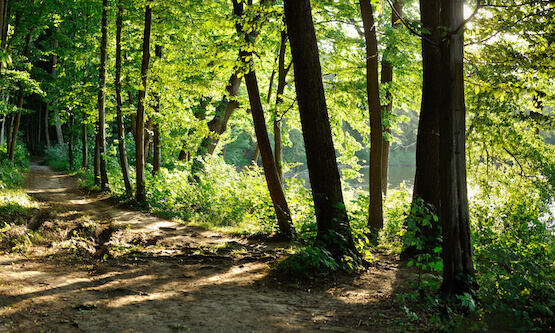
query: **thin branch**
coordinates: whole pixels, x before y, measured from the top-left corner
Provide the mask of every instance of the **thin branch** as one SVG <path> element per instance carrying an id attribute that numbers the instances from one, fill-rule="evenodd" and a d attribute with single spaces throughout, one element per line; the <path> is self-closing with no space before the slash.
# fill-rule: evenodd
<path id="1" fill-rule="evenodd" d="M 481 7 L 482 7 L 481 0 L 477 0 L 477 3 L 475 8 L 472 14 L 466 19 L 452 32 L 451 31 L 451 35 L 457 34 L 467 23 L 475 17 Z"/>
<path id="2" fill-rule="evenodd" d="M 543 0 L 537 1 L 530 1 L 519 4 L 509 5 L 502 5 L 486 4 L 482 5 L 482 7 L 486 7 L 503 8 L 513 8 L 530 5 L 541 4 L 549 4 L 553 2 L 553 0 L 549 0 L 541 1 Z"/>
<path id="3" fill-rule="evenodd" d="M 440 46 L 439 44 L 433 41 L 422 34 L 413 29 L 406 21 L 403 17 L 403 16 L 399 14 L 395 8 L 393 2 L 392 4 L 391 0 L 387 0 L 388 3 L 392 10 L 397 16 L 406 28 L 413 34 L 417 36 L 431 44 L 438 47 Z"/>

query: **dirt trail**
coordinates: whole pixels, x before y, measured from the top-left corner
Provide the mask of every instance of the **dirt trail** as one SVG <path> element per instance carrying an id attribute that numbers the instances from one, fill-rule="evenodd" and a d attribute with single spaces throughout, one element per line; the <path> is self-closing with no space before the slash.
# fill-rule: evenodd
<path id="1" fill-rule="evenodd" d="M 386 332 L 402 330 L 406 319 L 395 300 L 394 292 L 398 292 L 412 275 L 394 259 L 382 256 L 376 265 L 359 276 L 339 278 L 322 284 L 298 283 L 293 278 L 281 278 L 269 269 L 269 264 L 283 254 L 283 244 L 264 243 L 225 235 L 176 223 L 136 211 L 114 206 L 103 195 L 90 195 L 80 191 L 74 178 L 33 163 L 28 179 L 28 193 L 41 201 L 42 213 L 40 231 L 45 241 L 31 248 L 27 255 L 0 255 L 0 332 L 270 332 Z"/>

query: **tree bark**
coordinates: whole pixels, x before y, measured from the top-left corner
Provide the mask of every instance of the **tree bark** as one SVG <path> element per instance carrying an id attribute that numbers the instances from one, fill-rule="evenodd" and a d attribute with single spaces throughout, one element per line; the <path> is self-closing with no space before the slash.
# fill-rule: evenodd
<path id="1" fill-rule="evenodd" d="M 17 114 L 15 118 L 11 140 L 8 147 L 9 147 L 9 159 L 13 164 L 15 157 L 15 151 L 16 147 L 19 128 L 20 124 L 21 114 L 21 109 L 23 105 L 24 98 L 23 97 L 23 87 L 20 87 L 20 91 L 18 99 L 18 105 L 17 103 L 18 110 Z"/>
<path id="2" fill-rule="evenodd" d="M 159 119 L 155 119 L 153 123 L 153 150 L 154 148 L 153 157 L 153 177 L 160 171 L 161 165 L 161 147 L 160 140 Z M 162 92 L 158 91 L 155 97 L 155 113 L 160 114 L 161 93 Z M 155 50 L 155 54 L 159 61 L 162 59 L 162 45 L 156 43 Z"/>
<path id="3" fill-rule="evenodd" d="M 362 17 L 366 46 L 366 57 L 367 92 L 370 114 L 371 142 L 370 155 L 370 195 L 369 218 L 368 223 L 371 233 L 377 236 L 377 232 L 383 228 L 383 212 L 382 179 L 383 175 L 382 166 L 383 135 L 382 120 L 382 110 L 380 102 L 378 79 L 378 53 L 376 31 L 376 26 L 374 21 L 373 12 L 370 0 L 359 0 Z"/>
<path id="4" fill-rule="evenodd" d="M 107 71 L 106 67 L 107 59 L 107 40 L 108 38 L 107 33 L 108 25 L 107 21 L 108 9 L 108 0 L 103 0 L 102 23 L 101 31 L 102 35 L 101 39 L 100 58 L 99 83 L 98 100 L 98 124 L 97 141 L 98 149 L 96 149 L 98 154 L 100 177 L 101 182 L 100 185 L 102 190 L 109 190 L 108 178 L 107 175 L 105 155 L 106 148 L 105 135 L 105 112 L 106 86 L 106 77 Z"/>
<path id="5" fill-rule="evenodd" d="M 8 143 L 8 151 L 9 159 L 12 163 L 14 162 L 16 145 L 17 145 L 17 141 L 21 118 L 21 110 L 23 106 L 24 98 L 24 93 L 23 89 L 24 89 L 22 85 L 19 86 L 20 91 L 19 92 L 17 106 L 18 110 L 15 119 L 12 135 L 11 142 Z M 26 58 L 29 54 L 29 50 L 31 38 L 31 34 L 27 34 L 25 42 L 24 54 Z"/>
<path id="6" fill-rule="evenodd" d="M 49 129 L 49 103 L 46 103 L 45 112 L 44 126 L 45 136 L 46 146 L 49 147 L 51 146 L 50 136 Z"/>
<path id="7" fill-rule="evenodd" d="M 397 49 L 394 42 L 390 41 L 386 48 L 381 65 L 381 76 L 380 80 L 382 84 L 389 85 L 389 87 L 393 81 L 393 75 L 394 67 L 390 59 L 395 55 Z M 387 196 L 388 180 L 390 145 L 390 140 L 383 138 L 382 143 L 382 192 L 384 197 Z M 393 97 L 391 93 L 390 87 L 386 90 L 386 95 L 387 105 L 382 106 L 383 114 L 388 121 L 384 127 L 384 131 L 391 135 L 391 128 L 389 124 L 393 111 Z M 392 27 L 397 27 L 401 25 L 400 19 L 402 18 L 403 12 L 403 3 L 399 0 L 395 0 L 393 6 L 394 10 L 392 10 L 391 19 L 391 23 Z"/>
<path id="8" fill-rule="evenodd" d="M 120 164 L 126 192 L 131 193 L 133 189 L 131 183 L 126 149 L 125 144 L 125 134 L 122 105 L 123 106 L 121 90 L 121 75 L 122 61 L 121 46 L 123 19 L 123 0 L 118 0 L 116 22 L 116 57 L 115 80 L 116 102 L 117 133 L 118 141 L 118 148 Z"/>
<path id="9" fill-rule="evenodd" d="M 473 264 L 466 180 L 465 145 L 465 111 L 463 61 L 463 31 L 456 31 L 464 21 L 464 8 L 462 0 L 441 0 L 440 26 L 448 28 L 447 37 L 442 39 L 440 46 L 441 54 L 441 81 L 443 89 L 440 99 L 441 105 L 440 126 L 440 167 L 441 175 L 440 188 L 441 202 L 440 217 L 443 233 L 443 259 L 444 263 L 443 280 L 441 291 L 445 294 L 452 297 L 468 292 L 472 293 L 474 270 Z"/>
<path id="10" fill-rule="evenodd" d="M 416 149 L 416 170 L 412 205 L 416 206 L 422 203 L 432 207 L 432 214 L 440 211 L 440 183 L 439 162 L 440 158 L 439 143 L 439 118 L 441 107 L 440 99 L 442 92 L 441 68 L 437 65 L 441 63 L 441 54 L 438 46 L 441 41 L 441 33 L 439 15 L 441 7 L 440 0 L 420 0 L 421 20 L 423 27 L 430 31 L 422 41 L 422 53 L 423 73 L 421 109 L 419 119 Z M 420 236 L 424 242 L 422 251 L 431 252 L 437 245 L 436 240 L 439 233 L 439 228 L 441 221 L 434 223 L 430 226 L 418 225 Z M 421 221 L 423 217 L 418 215 L 422 211 L 418 209 L 410 213 L 408 220 Z M 411 256 L 418 252 L 416 248 L 412 246 L 404 250 L 404 256 Z"/>
<path id="11" fill-rule="evenodd" d="M 263 108 L 256 76 L 254 68 L 253 52 L 241 50 L 240 57 L 243 61 L 247 71 L 245 78 L 256 136 L 260 149 L 265 176 L 269 192 L 273 202 L 276 215 L 281 233 L 289 239 L 293 237 L 294 231 L 294 227 L 281 182 L 278 175 L 274 158 L 266 126 Z M 246 44 L 251 46 L 254 41 L 253 33 L 258 34 L 254 32 L 249 33 L 243 30 L 242 26 L 238 23 L 237 28 L 238 33 L 242 33 Z M 234 14 L 240 19 L 243 15 L 243 4 L 233 0 Z"/>
<path id="12" fill-rule="evenodd" d="M 64 145 L 62 128 L 61 123 L 61 121 L 58 108 L 54 108 L 54 114 L 55 126 L 57 138 L 58 145 L 61 147 Z M 58 41 L 56 38 L 54 41 L 54 50 L 52 62 L 52 76 L 55 81 L 56 79 L 57 54 L 55 52 L 58 47 Z"/>
<path id="13" fill-rule="evenodd" d="M 282 184 L 284 183 L 282 167 L 282 163 L 283 145 L 281 129 L 281 122 L 283 115 L 278 114 L 278 108 L 283 102 L 283 94 L 287 83 L 286 78 L 290 67 L 286 69 L 285 62 L 285 56 L 287 45 L 287 33 L 284 31 L 281 32 L 281 40 L 278 58 L 278 83 L 277 87 L 275 108 L 276 112 L 273 124 L 274 136 L 274 147 L 275 145 L 274 154 L 276 167 L 278 175 Z M 270 94 L 268 94 L 268 98 L 270 98 Z"/>
<path id="14" fill-rule="evenodd" d="M 71 111 L 69 118 L 69 122 L 68 141 L 68 153 L 69 165 L 70 169 L 73 169 L 74 164 L 73 143 L 74 120 L 74 115 Z"/>
<path id="15" fill-rule="evenodd" d="M 85 171 L 88 167 L 88 154 L 87 133 L 87 126 L 88 126 L 84 119 L 83 118 L 82 124 L 81 136 L 82 150 L 82 159 L 81 168 L 85 169 Z M 85 115 L 82 117 L 85 118 Z"/>
<path id="16" fill-rule="evenodd" d="M 145 138 L 144 124 L 145 114 L 145 108 L 147 84 L 147 75 L 150 59 L 150 44 L 152 24 L 152 0 L 148 0 L 146 5 L 142 54 L 141 77 L 142 85 L 139 91 L 139 97 L 136 120 L 136 175 L 136 200 L 141 203 L 146 202 L 145 185 L 145 175 L 144 171 L 145 165 L 145 156 L 144 152 Z"/>
<path id="17" fill-rule="evenodd" d="M 307 158 L 308 167 L 318 229 L 317 242 L 330 251 L 335 258 L 341 258 L 344 254 L 357 255 L 350 229 L 349 222 L 343 199 L 341 184 L 324 93 L 317 41 L 311 13 L 310 0 L 284 0 L 285 15 L 290 43 L 295 75 L 295 83 Z"/>

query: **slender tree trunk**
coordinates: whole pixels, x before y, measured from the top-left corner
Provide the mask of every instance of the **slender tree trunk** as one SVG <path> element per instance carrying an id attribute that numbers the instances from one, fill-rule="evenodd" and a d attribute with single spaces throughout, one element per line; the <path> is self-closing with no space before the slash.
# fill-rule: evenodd
<path id="1" fill-rule="evenodd" d="M 9 159 L 12 163 L 14 162 L 16 145 L 17 145 L 17 141 L 20 124 L 21 118 L 21 110 L 23 106 L 24 99 L 24 95 L 23 86 L 19 86 L 20 91 L 19 92 L 17 105 L 18 111 L 15 120 L 12 135 L 12 140 L 9 144 L 9 152 L 8 150 Z M 29 53 L 30 42 L 31 38 L 31 34 L 27 34 L 25 41 L 24 55 L 27 57 Z"/>
<path id="2" fill-rule="evenodd" d="M 107 40 L 108 38 L 107 33 L 108 25 L 107 21 L 108 9 L 108 0 L 103 0 L 102 25 L 102 31 L 100 55 L 99 85 L 98 98 L 98 124 L 97 141 L 98 149 L 96 149 L 98 153 L 99 166 L 101 185 L 101 190 L 109 190 L 108 178 L 107 173 L 105 155 L 106 150 L 105 129 L 105 110 L 106 88 L 106 77 L 107 71 L 106 67 L 107 59 Z"/>
<path id="3" fill-rule="evenodd" d="M 63 146 L 64 145 L 62 128 L 61 123 L 61 121 L 58 108 L 55 107 L 54 110 L 55 130 L 56 128 L 57 141 L 59 146 Z M 58 47 L 58 41 L 56 38 L 54 41 L 54 50 L 52 62 L 52 76 L 55 81 L 56 79 L 56 75 L 57 57 L 56 50 Z"/>
<path id="4" fill-rule="evenodd" d="M 74 116 L 73 112 L 71 112 L 69 118 L 68 142 L 68 151 L 69 165 L 70 169 L 73 169 L 74 163 L 73 145 L 74 121 Z"/>
<path id="5" fill-rule="evenodd" d="M 293 237 L 294 232 L 294 227 L 281 182 L 279 178 L 266 126 L 265 118 L 254 66 L 253 55 L 253 51 L 247 51 L 241 50 L 240 57 L 244 62 L 244 64 L 248 71 L 245 75 L 245 80 L 248 92 L 255 131 L 259 147 L 269 192 L 271 196 L 281 233 L 289 239 Z M 252 46 L 254 41 L 256 32 L 247 33 L 239 23 L 237 29 L 238 33 L 243 33 L 245 44 Z M 243 4 L 233 0 L 234 13 L 236 17 L 241 18 L 243 15 Z"/>
<path id="6" fill-rule="evenodd" d="M 463 60 L 463 31 L 456 31 L 464 21 L 464 5 L 462 0 L 441 0 L 440 26 L 448 28 L 447 38 L 442 39 L 440 46 L 441 52 L 441 79 L 443 90 L 441 95 L 440 136 L 440 169 L 441 173 L 440 190 L 441 199 L 440 219 L 442 223 L 443 237 L 443 257 L 444 265 L 442 291 L 448 296 L 460 295 L 467 292 L 472 292 L 474 271 L 472 253 L 466 181 L 465 142 L 465 112 L 464 89 Z"/>
<path id="7" fill-rule="evenodd" d="M 378 79 L 378 53 L 375 22 L 374 21 L 373 12 L 370 0 L 360 0 L 360 6 L 363 22 L 366 45 L 367 94 L 370 113 L 371 141 L 370 158 L 370 195 L 369 218 L 368 224 L 374 236 L 383 226 L 383 214 L 382 179 L 383 175 L 382 166 L 383 137 L 382 122 L 382 110 L 380 102 Z"/>
<path id="8" fill-rule="evenodd" d="M 153 145 L 154 149 L 153 156 L 153 177 L 160 171 L 161 165 L 161 149 L 160 138 L 159 119 L 156 119 L 153 123 Z M 161 93 L 162 92 L 158 91 L 155 97 L 155 113 L 160 113 Z M 162 45 L 156 43 L 155 50 L 155 54 L 159 61 L 162 59 Z"/>
<path id="9" fill-rule="evenodd" d="M 315 211 L 318 228 L 317 241 L 330 251 L 335 258 L 340 258 L 344 255 L 357 255 L 350 229 L 349 222 L 343 199 L 341 184 L 324 93 L 316 36 L 311 13 L 310 0 L 284 0 L 285 15 L 294 67 L 296 89 L 307 158 L 308 167 L 314 202 Z M 335 237 L 338 233 L 342 237 Z"/>
<path id="10" fill-rule="evenodd" d="M 252 163 L 256 165 L 258 164 L 258 160 L 260 155 L 260 149 L 258 143 L 257 143 L 254 154 L 253 158 Z"/>
<path id="11" fill-rule="evenodd" d="M 13 114 L 8 114 L 6 117 L 7 126 L 6 130 L 7 132 L 6 151 L 8 155 L 9 156 L 11 149 L 12 138 L 13 132 L 14 118 L 15 118 Z"/>
<path id="12" fill-rule="evenodd" d="M 130 118 L 130 122 L 131 132 L 134 138 L 136 137 L 136 114 L 131 113 Z M 128 92 L 128 103 L 130 107 L 134 105 L 133 96 L 131 89 L 129 89 Z"/>
<path id="13" fill-rule="evenodd" d="M 9 159 L 13 164 L 15 157 L 15 151 L 16 147 L 19 128 L 20 124 L 21 114 L 21 109 L 23 105 L 24 98 L 23 97 L 23 89 L 21 86 L 20 90 L 21 89 L 19 94 L 17 108 L 18 106 L 18 111 L 15 120 L 12 134 L 11 143 L 9 143 Z"/>
<path id="14" fill-rule="evenodd" d="M 124 182 L 125 189 L 127 193 L 132 192 L 132 188 L 125 144 L 125 135 L 123 115 L 121 89 L 121 69 L 122 65 L 121 42 L 122 36 L 123 14 L 123 0 L 118 0 L 117 8 L 116 27 L 116 63 L 115 80 L 117 123 L 118 146 L 120 165 Z"/>
<path id="15" fill-rule="evenodd" d="M 45 136 L 46 146 L 49 147 L 51 146 L 50 136 L 49 127 L 49 105 L 50 104 L 46 103 L 45 113 L 44 126 Z"/>
<path id="16" fill-rule="evenodd" d="M 281 120 L 284 114 L 277 114 L 279 107 L 283 102 L 283 95 L 286 84 L 286 78 L 290 67 L 286 69 L 285 62 L 285 56 L 287 45 L 287 33 L 283 30 L 281 33 L 281 41 L 278 59 L 278 83 L 277 87 L 275 108 L 276 112 L 274 122 L 273 124 L 275 149 L 274 152 L 276 166 L 278 175 L 282 184 L 284 183 L 282 167 L 282 161 L 283 145 L 281 129 Z M 268 94 L 268 98 L 270 98 L 270 94 Z"/>
<path id="17" fill-rule="evenodd" d="M 87 133 L 87 128 L 88 124 L 85 121 L 85 119 L 83 119 L 82 124 L 81 136 L 82 148 L 82 159 L 81 168 L 82 168 L 86 170 L 88 167 L 88 154 Z M 83 118 L 85 118 L 85 114 L 84 113 Z"/>
<path id="18" fill-rule="evenodd" d="M 145 189 L 145 176 L 144 172 L 145 162 L 145 156 L 144 152 L 145 138 L 144 124 L 145 114 L 145 108 L 147 84 L 147 75 L 150 59 L 150 44 L 152 24 L 152 1 L 148 0 L 146 5 L 143 42 L 142 56 L 141 77 L 142 85 L 139 91 L 139 97 L 136 120 L 136 200 L 141 203 L 145 202 L 146 198 Z"/>
<path id="19" fill-rule="evenodd" d="M 0 128 L 0 146 L 4 143 L 5 139 L 5 127 L 6 117 L 5 115 L 2 119 L 1 125 Z"/>
<path id="20" fill-rule="evenodd" d="M 386 48 L 381 64 L 381 83 L 389 87 L 393 81 L 393 72 L 394 68 L 391 60 L 397 52 L 397 48 L 394 40 L 390 41 Z M 389 165 L 390 145 L 390 140 L 383 138 L 382 143 L 382 190 L 384 198 L 387 194 Z M 384 127 L 385 132 L 391 135 L 391 128 L 389 125 L 389 119 L 391 119 L 393 111 L 393 97 L 390 90 L 392 88 L 387 88 L 386 95 L 387 104 L 383 106 L 383 114 L 388 121 Z M 394 0 L 393 8 L 391 15 L 391 23 L 392 27 L 397 27 L 401 25 L 400 19 L 402 18 L 403 12 L 403 3 L 399 0 Z"/>

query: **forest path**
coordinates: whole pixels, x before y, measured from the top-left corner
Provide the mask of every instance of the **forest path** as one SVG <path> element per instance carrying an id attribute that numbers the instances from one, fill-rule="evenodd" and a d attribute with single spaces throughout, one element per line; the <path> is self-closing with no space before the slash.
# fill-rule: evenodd
<path id="1" fill-rule="evenodd" d="M 0 332 L 297 332 L 386 332 L 402 330 L 406 317 L 397 304 L 394 296 L 411 276 L 409 271 L 392 258 L 382 256 L 376 265 L 360 275 L 327 280 L 317 284 L 299 283 L 292 277 L 277 276 L 268 266 L 283 254 L 282 244 L 270 244 L 221 234 L 172 222 L 140 212 L 115 206 L 105 196 L 87 194 L 78 189 L 76 180 L 72 177 L 34 163 L 28 176 L 28 193 L 41 201 L 40 233 L 43 238 L 24 255 L 0 255 Z"/>

